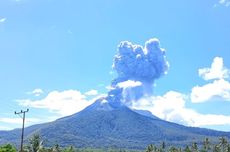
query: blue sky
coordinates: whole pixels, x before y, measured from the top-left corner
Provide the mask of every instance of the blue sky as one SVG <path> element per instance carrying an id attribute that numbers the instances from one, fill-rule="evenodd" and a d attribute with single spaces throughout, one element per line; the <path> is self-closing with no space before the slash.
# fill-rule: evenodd
<path id="1" fill-rule="evenodd" d="M 229 76 L 230 62 L 229 57 L 230 45 L 230 2 L 226 0 L 206 0 L 202 1 L 196 0 L 185 1 L 181 0 L 168 1 L 146 0 L 141 1 L 103 0 L 94 1 L 90 0 L 79 1 L 71 0 L 60 1 L 52 0 L 0 0 L 0 7 L 0 108 L 0 129 L 11 129 L 21 126 L 21 118 L 14 115 L 14 111 L 30 108 L 26 125 L 34 124 L 53 120 L 59 117 L 77 112 L 94 101 L 97 97 L 107 93 L 111 80 L 116 77 L 116 73 L 112 70 L 113 58 L 117 51 L 117 45 L 125 39 L 135 44 L 143 45 L 151 38 L 158 38 L 161 43 L 161 47 L 166 49 L 166 55 L 170 65 L 168 74 L 156 81 L 154 89 L 154 96 L 147 101 L 141 101 L 132 106 L 148 110 L 163 119 L 191 126 L 197 126 L 221 130 L 230 131 L 230 85 Z"/>

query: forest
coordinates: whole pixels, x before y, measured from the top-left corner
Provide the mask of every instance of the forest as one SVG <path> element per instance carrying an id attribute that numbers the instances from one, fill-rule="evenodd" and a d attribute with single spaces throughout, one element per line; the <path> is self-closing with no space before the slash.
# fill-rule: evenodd
<path id="1" fill-rule="evenodd" d="M 105 152 L 103 151 L 110 152 L 230 152 L 230 144 L 227 139 L 227 138 L 224 137 L 220 137 L 218 142 L 217 143 L 213 143 L 208 139 L 210 138 L 205 138 L 202 143 L 199 144 L 195 142 L 191 143 L 191 145 L 187 145 L 182 147 L 172 146 L 167 145 L 167 143 L 163 142 L 162 141 L 160 145 L 157 145 L 151 144 L 146 147 L 146 149 L 140 150 L 118 149 L 113 149 L 109 148 L 105 149 L 105 148 L 101 149 L 87 148 L 77 148 L 72 146 L 62 147 L 58 144 L 56 144 L 51 147 L 46 147 L 44 142 L 39 134 L 34 134 L 23 147 L 22 151 L 19 148 L 18 151 L 14 145 L 9 143 L 4 145 L 0 145 L 0 152 L 15 152 L 20 151 L 18 152 Z"/>

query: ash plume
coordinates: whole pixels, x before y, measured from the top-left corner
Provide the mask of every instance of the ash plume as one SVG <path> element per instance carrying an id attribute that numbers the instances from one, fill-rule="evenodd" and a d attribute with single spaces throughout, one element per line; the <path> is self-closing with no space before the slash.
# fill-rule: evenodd
<path id="1" fill-rule="evenodd" d="M 113 69 L 117 72 L 117 78 L 114 79 L 111 84 L 111 88 L 112 88 L 108 94 L 108 99 L 111 101 L 121 101 L 128 104 L 133 100 L 137 100 L 144 96 L 152 95 L 153 90 L 152 88 L 154 81 L 167 73 L 169 66 L 169 64 L 166 58 L 164 49 L 160 47 L 160 43 L 158 39 L 154 38 L 147 41 L 143 47 L 139 45 L 133 44 L 127 41 L 123 41 L 119 44 L 117 49 L 117 53 L 114 57 L 113 65 Z"/>

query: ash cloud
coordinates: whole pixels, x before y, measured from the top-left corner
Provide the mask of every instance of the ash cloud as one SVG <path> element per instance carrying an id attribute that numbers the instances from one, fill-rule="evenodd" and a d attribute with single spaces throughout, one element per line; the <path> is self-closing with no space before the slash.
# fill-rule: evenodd
<path id="1" fill-rule="evenodd" d="M 123 41 L 119 44 L 117 49 L 117 53 L 114 57 L 113 68 L 117 73 L 117 77 L 112 81 L 111 86 L 112 88 L 108 94 L 109 101 L 119 101 L 119 100 L 128 104 L 133 100 L 137 100 L 144 96 L 152 95 L 153 90 L 152 88 L 154 81 L 167 73 L 169 66 L 169 64 L 166 58 L 164 49 L 160 47 L 160 43 L 158 39 L 154 38 L 147 41 L 143 48 L 141 45 L 133 44 L 128 41 Z"/>

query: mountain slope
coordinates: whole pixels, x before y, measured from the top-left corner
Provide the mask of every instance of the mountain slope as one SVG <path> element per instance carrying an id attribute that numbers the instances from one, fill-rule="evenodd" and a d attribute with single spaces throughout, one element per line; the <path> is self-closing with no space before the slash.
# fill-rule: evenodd
<path id="1" fill-rule="evenodd" d="M 93 148 L 102 147 L 122 148 L 137 149 L 145 148 L 149 143 L 159 143 L 163 141 L 170 144 L 177 144 L 183 145 L 194 141 L 198 142 L 207 137 L 214 139 L 220 136 L 226 136 L 230 139 L 230 133 L 198 128 L 187 127 L 165 121 L 158 118 L 145 116 L 131 110 L 125 106 L 111 103 L 99 100 L 82 111 L 73 115 L 59 119 L 54 122 L 31 126 L 25 129 L 25 135 L 27 138 L 34 133 L 39 132 L 45 140 L 50 145 L 57 143 L 63 146 L 69 145 L 73 145 L 77 147 L 95 147 Z M 15 139 L 19 139 L 20 135 L 20 129 L 7 132 L 0 132 L 0 143 L 4 143 L 8 141 L 18 143 Z"/>
<path id="2" fill-rule="evenodd" d="M 159 119 L 159 118 L 153 115 L 150 111 L 144 110 L 132 109 L 133 111 L 141 115 L 149 117 L 155 119 Z"/>

